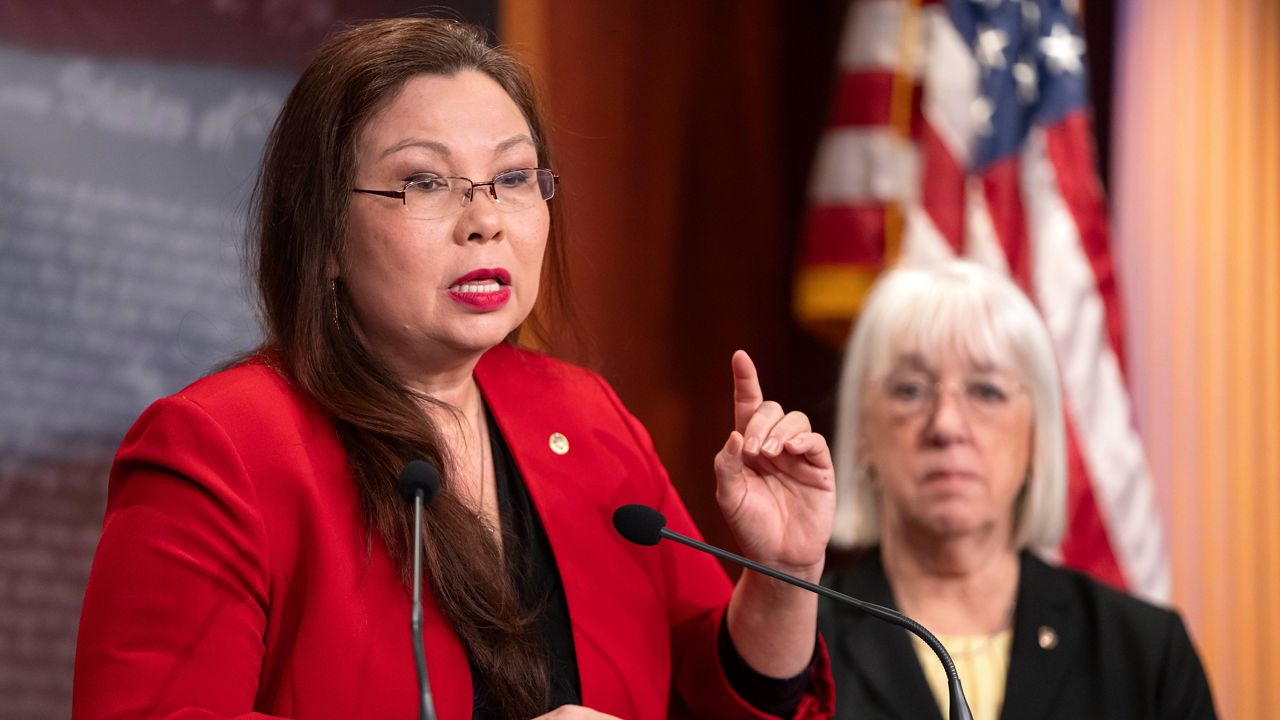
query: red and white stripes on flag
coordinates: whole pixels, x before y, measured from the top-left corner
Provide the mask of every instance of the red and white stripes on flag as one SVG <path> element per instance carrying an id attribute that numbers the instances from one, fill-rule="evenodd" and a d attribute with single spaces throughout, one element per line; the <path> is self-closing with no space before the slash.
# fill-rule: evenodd
<path id="1" fill-rule="evenodd" d="M 1168 600 L 1168 558 L 1145 455 L 1134 425 L 1123 369 L 1122 321 L 1101 187 L 1095 172 L 1081 39 L 1076 30 L 1075 11 L 1061 0 L 856 0 L 851 4 L 842 40 L 839 79 L 829 125 L 819 145 L 810 191 L 810 208 L 794 303 L 799 320 L 829 336 L 845 332 L 874 276 L 887 266 L 962 255 L 1009 274 L 1040 308 L 1058 352 L 1066 396 L 1069 458 L 1068 532 L 1061 548 L 1063 562 L 1151 599 Z"/>

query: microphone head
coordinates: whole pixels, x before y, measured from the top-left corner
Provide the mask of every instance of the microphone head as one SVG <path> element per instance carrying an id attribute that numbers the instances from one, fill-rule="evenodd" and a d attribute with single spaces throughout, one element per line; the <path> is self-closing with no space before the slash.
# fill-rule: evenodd
<path id="1" fill-rule="evenodd" d="M 623 538 L 635 544 L 650 546 L 657 545 L 661 538 L 660 531 L 665 527 L 666 519 L 664 515 L 655 509 L 641 504 L 629 504 L 618 507 L 613 514 L 612 518 L 614 527 Z"/>
<path id="2" fill-rule="evenodd" d="M 440 477 L 438 471 L 434 465 L 422 459 L 415 459 L 406 464 L 399 475 L 398 486 L 401 493 L 406 499 L 412 501 L 419 490 L 423 492 L 423 501 L 424 505 L 430 504 L 440 487 Z"/>

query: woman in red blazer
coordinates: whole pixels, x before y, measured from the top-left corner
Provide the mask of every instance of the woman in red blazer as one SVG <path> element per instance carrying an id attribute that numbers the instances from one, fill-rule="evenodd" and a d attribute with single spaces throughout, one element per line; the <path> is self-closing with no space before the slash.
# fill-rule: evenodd
<path id="1" fill-rule="evenodd" d="M 612 510 L 629 502 L 655 506 L 682 534 L 697 535 L 642 429 L 600 377 L 508 343 L 539 303 L 562 302 L 554 175 L 529 78 L 517 62 L 463 23 L 414 18 L 370 23 L 334 37 L 303 72 L 270 136 L 255 198 L 256 269 L 267 339 L 258 353 L 149 407 L 124 440 L 111 475 L 106 521 L 86 595 L 77 650 L 73 716 L 77 718 L 411 718 L 419 711 L 409 632 L 412 513 L 396 492 L 396 475 L 406 462 L 423 457 L 441 469 L 442 486 L 423 523 L 427 584 L 423 636 L 435 709 L 439 718 L 745 718 L 830 716 L 833 696 L 825 653 L 816 639 L 816 598 L 749 572 L 733 587 L 715 561 L 683 548 L 630 546 L 609 527 Z M 765 401 L 749 357 L 734 356 L 735 426 L 716 460 L 717 499 L 747 556 L 813 580 L 820 578 L 833 509 L 833 474 L 826 444 L 803 416 Z"/>

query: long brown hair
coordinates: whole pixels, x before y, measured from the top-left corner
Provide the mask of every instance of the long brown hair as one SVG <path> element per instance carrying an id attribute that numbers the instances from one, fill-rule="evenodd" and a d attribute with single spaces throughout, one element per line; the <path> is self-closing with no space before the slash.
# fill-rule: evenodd
<path id="1" fill-rule="evenodd" d="M 504 568 L 499 547 L 452 490 L 452 468 L 439 431 L 421 405 L 424 398 L 412 392 L 360 342 L 348 321 L 352 308 L 340 284 L 333 284 L 326 269 L 331 258 L 342 258 L 356 162 L 355 141 L 371 116 L 393 99 L 411 77 L 427 74 L 448 76 L 470 68 L 495 79 L 522 111 L 538 150 L 540 167 L 553 167 L 532 81 L 524 67 L 506 52 L 489 44 L 483 30 L 457 21 L 428 18 L 409 18 L 373 22 L 346 30 L 326 41 L 291 91 L 269 137 L 253 201 L 250 260 L 257 283 L 265 333 L 264 350 L 277 358 L 283 372 L 332 417 L 358 490 L 370 552 L 379 539 L 406 581 L 411 567 L 412 518 L 395 485 L 398 472 L 410 459 L 427 458 L 441 469 L 444 482 L 424 525 L 425 566 L 435 598 L 507 717 L 530 717 L 545 711 L 549 696 L 548 661 Z M 566 309 L 560 202 L 553 200 L 540 299 L 525 328 L 547 343 L 546 327 L 530 327 Z"/>

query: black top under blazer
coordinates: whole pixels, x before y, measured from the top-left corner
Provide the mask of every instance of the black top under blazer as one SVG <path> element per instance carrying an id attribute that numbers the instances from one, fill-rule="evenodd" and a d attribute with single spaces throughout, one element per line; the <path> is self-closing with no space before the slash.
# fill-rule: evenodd
<path id="1" fill-rule="evenodd" d="M 1144 602 L 1103 585 L 1075 571 L 1052 567 L 1024 550 L 1021 556 L 1010 663 L 1001 720 L 1043 719 L 1047 720 L 1118 719 L 1131 720 L 1212 719 L 1217 718 L 1206 676 L 1183 623 L 1177 613 Z M 907 632 L 823 597 L 819 617 L 820 630 L 827 642 L 836 686 L 836 720 L 923 720 L 945 718 L 928 686 Z M 855 565 L 829 574 L 823 584 L 853 597 L 897 608 L 877 549 L 866 552 Z"/>

